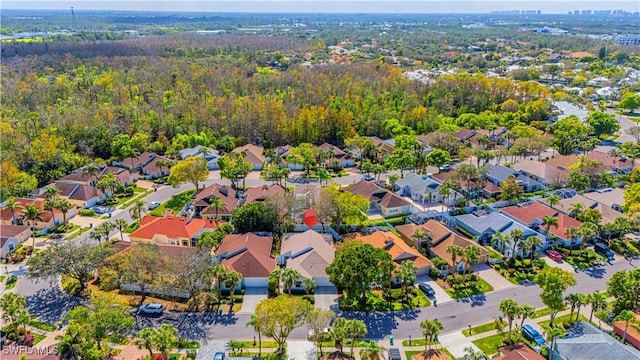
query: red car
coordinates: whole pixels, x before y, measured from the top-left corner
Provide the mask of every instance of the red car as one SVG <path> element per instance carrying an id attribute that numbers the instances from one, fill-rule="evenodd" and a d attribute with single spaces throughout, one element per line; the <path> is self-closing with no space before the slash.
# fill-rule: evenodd
<path id="1" fill-rule="evenodd" d="M 562 256 L 560 253 L 555 250 L 547 250 L 546 253 L 548 256 L 550 258 L 555 261 L 561 261 L 563 257 Z"/>

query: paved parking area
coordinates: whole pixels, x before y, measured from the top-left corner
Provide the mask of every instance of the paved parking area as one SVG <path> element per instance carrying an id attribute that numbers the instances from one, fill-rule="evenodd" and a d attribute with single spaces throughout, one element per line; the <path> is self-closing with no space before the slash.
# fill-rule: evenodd
<path id="1" fill-rule="evenodd" d="M 441 304 L 452 301 L 454 301 L 433 279 L 426 275 L 421 275 L 416 278 L 416 284 L 424 282 L 428 283 L 434 290 L 435 294 L 435 298 L 438 304 Z M 429 299 L 433 302 L 433 298 Z"/>
<path id="2" fill-rule="evenodd" d="M 200 343 L 201 347 L 198 350 L 196 360 L 212 360 L 216 352 L 220 351 L 224 352 L 226 347 L 226 341 L 213 341 L 204 341 Z"/>
<path id="3" fill-rule="evenodd" d="M 313 360 L 317 359 L 316 351 L 314 343 L 309 341 L 287 341 L 287 358 L 290 360 Z"/>
<path id="4" fill-rule="evenodd" d="M 318 287 L 315 291 L 315 307 L 319 309 L 333 310 L 336 311 L 338 310 L 338 301 L 337 303 L 338 295 L 338 291 L 336 287 Z"/>
<path id="5" fill-rule="evenodd" d="M 563 260 L 559 261 L 556 261 L 552 259 L 545 255 L 543 258 L 546 263 L 551 267 L 557 267 L 569 272 L 574 272 L 574 269 L 572 265 L 567 262 Z"/>
<path id="6" fill-rule="evenodd" d="M 473 271 L 482 279 L 491 285 L 494 289 L 496 291 L 514 287 L 518 286 L 510 282 L 502 276 L 496 271 L 487 264 L 478 264 L 473 267 Z"/>
<path id="7" fill-rule="evenodd" d="M 246 288 L 241 309 L 238 313 L 241 314 L 254 314 L 256 307 L 260 301 L 265 300 L 268 296 L 268 288 Z"/>

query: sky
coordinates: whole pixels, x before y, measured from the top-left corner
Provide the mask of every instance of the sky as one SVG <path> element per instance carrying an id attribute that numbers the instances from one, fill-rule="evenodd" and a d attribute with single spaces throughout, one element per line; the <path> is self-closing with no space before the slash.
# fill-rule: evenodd
<path id="1" fill-rule="evenodd" d="M 620 9 L 632 12 L 640 12 L 640 1 L 570 0 L 534 0 L 487 1 L 481 0 L 472 1 L 466 0 L 431 1 L 419 0 L 350 0 L 346 1 L 326 0 L 267 0 L 255 1 L 238 0 L 234 1 L 216 0 L 157 1 L 151 0 L 116 1 L 101 0 L 58 0 L 20 1 L 10 0 L 1 2 L 0 9 L 53 9 L 68 10 L 73 6 L 75 10 L 115 10 L 154 11 L 225 12 L 263 12 L 350 13 L 486 13 L 496 10 L 540 10 L 544 13 L 566 13 L 573 10 L 613 10 Z"/>

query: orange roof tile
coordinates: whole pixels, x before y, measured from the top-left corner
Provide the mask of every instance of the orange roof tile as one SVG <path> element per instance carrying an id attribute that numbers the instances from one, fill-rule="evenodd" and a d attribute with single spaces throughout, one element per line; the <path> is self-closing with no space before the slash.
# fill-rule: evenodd
<path id="1" fill-rule="evenodd" d="M 528 225 L 533 223 L 535 220 L 542 221 L 545 215 L 558 217 L 558 226 L 549 228 L 551 233 L 564 239 L 568 239 L 566 232 L 569 228 L 579 227 L 581 222 L 542 204 L 538 202 L 533 202 L 532 204 L 525 206 L 511 206 L 500 209 L 506 213 Z"/>
<path id="2" fill-rule="evenodd" d="M 422 227 L 432 240 L 432 244 L 431 251 L 450 265 L 453 265 L 450 254 L 446 252 L 447 247 L 451 245 L 456 245 L 465 248 L 470 246 L 474 246 L 480 248 L 480 258 L 490 255 L 489 252 L 472 240 L 457 234 L 440 222 L 433 220 L 429 220 L 428 222 L 422 225 Z"/>
<path id="3" fill-rule="evenodd" d="M 222 264 L 246 277 L 268 277 L 271 272 L 275 269 L 276 264 L 275 259 L 271 257 L 272 237 L 260 236 L 250 233 L 244 234 L 231 234 L 226 236 L 217 250 L 216 255 L 223 257 Z"/>
<path id="4" fill-rule="evenodd" d="M 146 216 L 142 221 L 139 229 L 130 234 L 130 237 L 134 238 L 151 240 L 156 234 L 164 235 L 171 239 L 190 239 L 197 235 L 199 231 L 206 228 L 211 229 L 215 229 L 221 222 L 193 218 L 177 217 L 172 216 L 164 217 Z"/>
<path id="5" fill-rule="evenodd" d="M 369 244 L 377 248 L 383 248 L 390 254 L 394 262 L 398 265 L 407 260 L 413 261 L 416 267 L 419 268 L 432 265 L 432 262 L 424 256 L 416 249 L 411 247 L 401 239 L 391 232 L 377 231 L 370 235 L 358 237 L 356 238 L 364 243 Z"/>

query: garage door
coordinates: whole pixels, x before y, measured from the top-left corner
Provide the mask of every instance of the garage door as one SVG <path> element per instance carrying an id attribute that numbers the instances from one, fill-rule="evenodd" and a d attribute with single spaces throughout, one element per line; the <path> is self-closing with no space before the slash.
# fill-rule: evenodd
<path id="1" fill-rule="evenodd" d="M 313 279 L 315 283 L 316 287 L 330 287 L 334 286 L 330 281 L 328 277 L 314 277 Z"/>
<path id="2" fill-rule="evenodd" d="M 244 285 L 247 288 L 253 288 L 262 287 L 266 288 L 268 284 L 268 278 L 264 277 L 266 278 L 247 278 L 243 279 Z"/>

